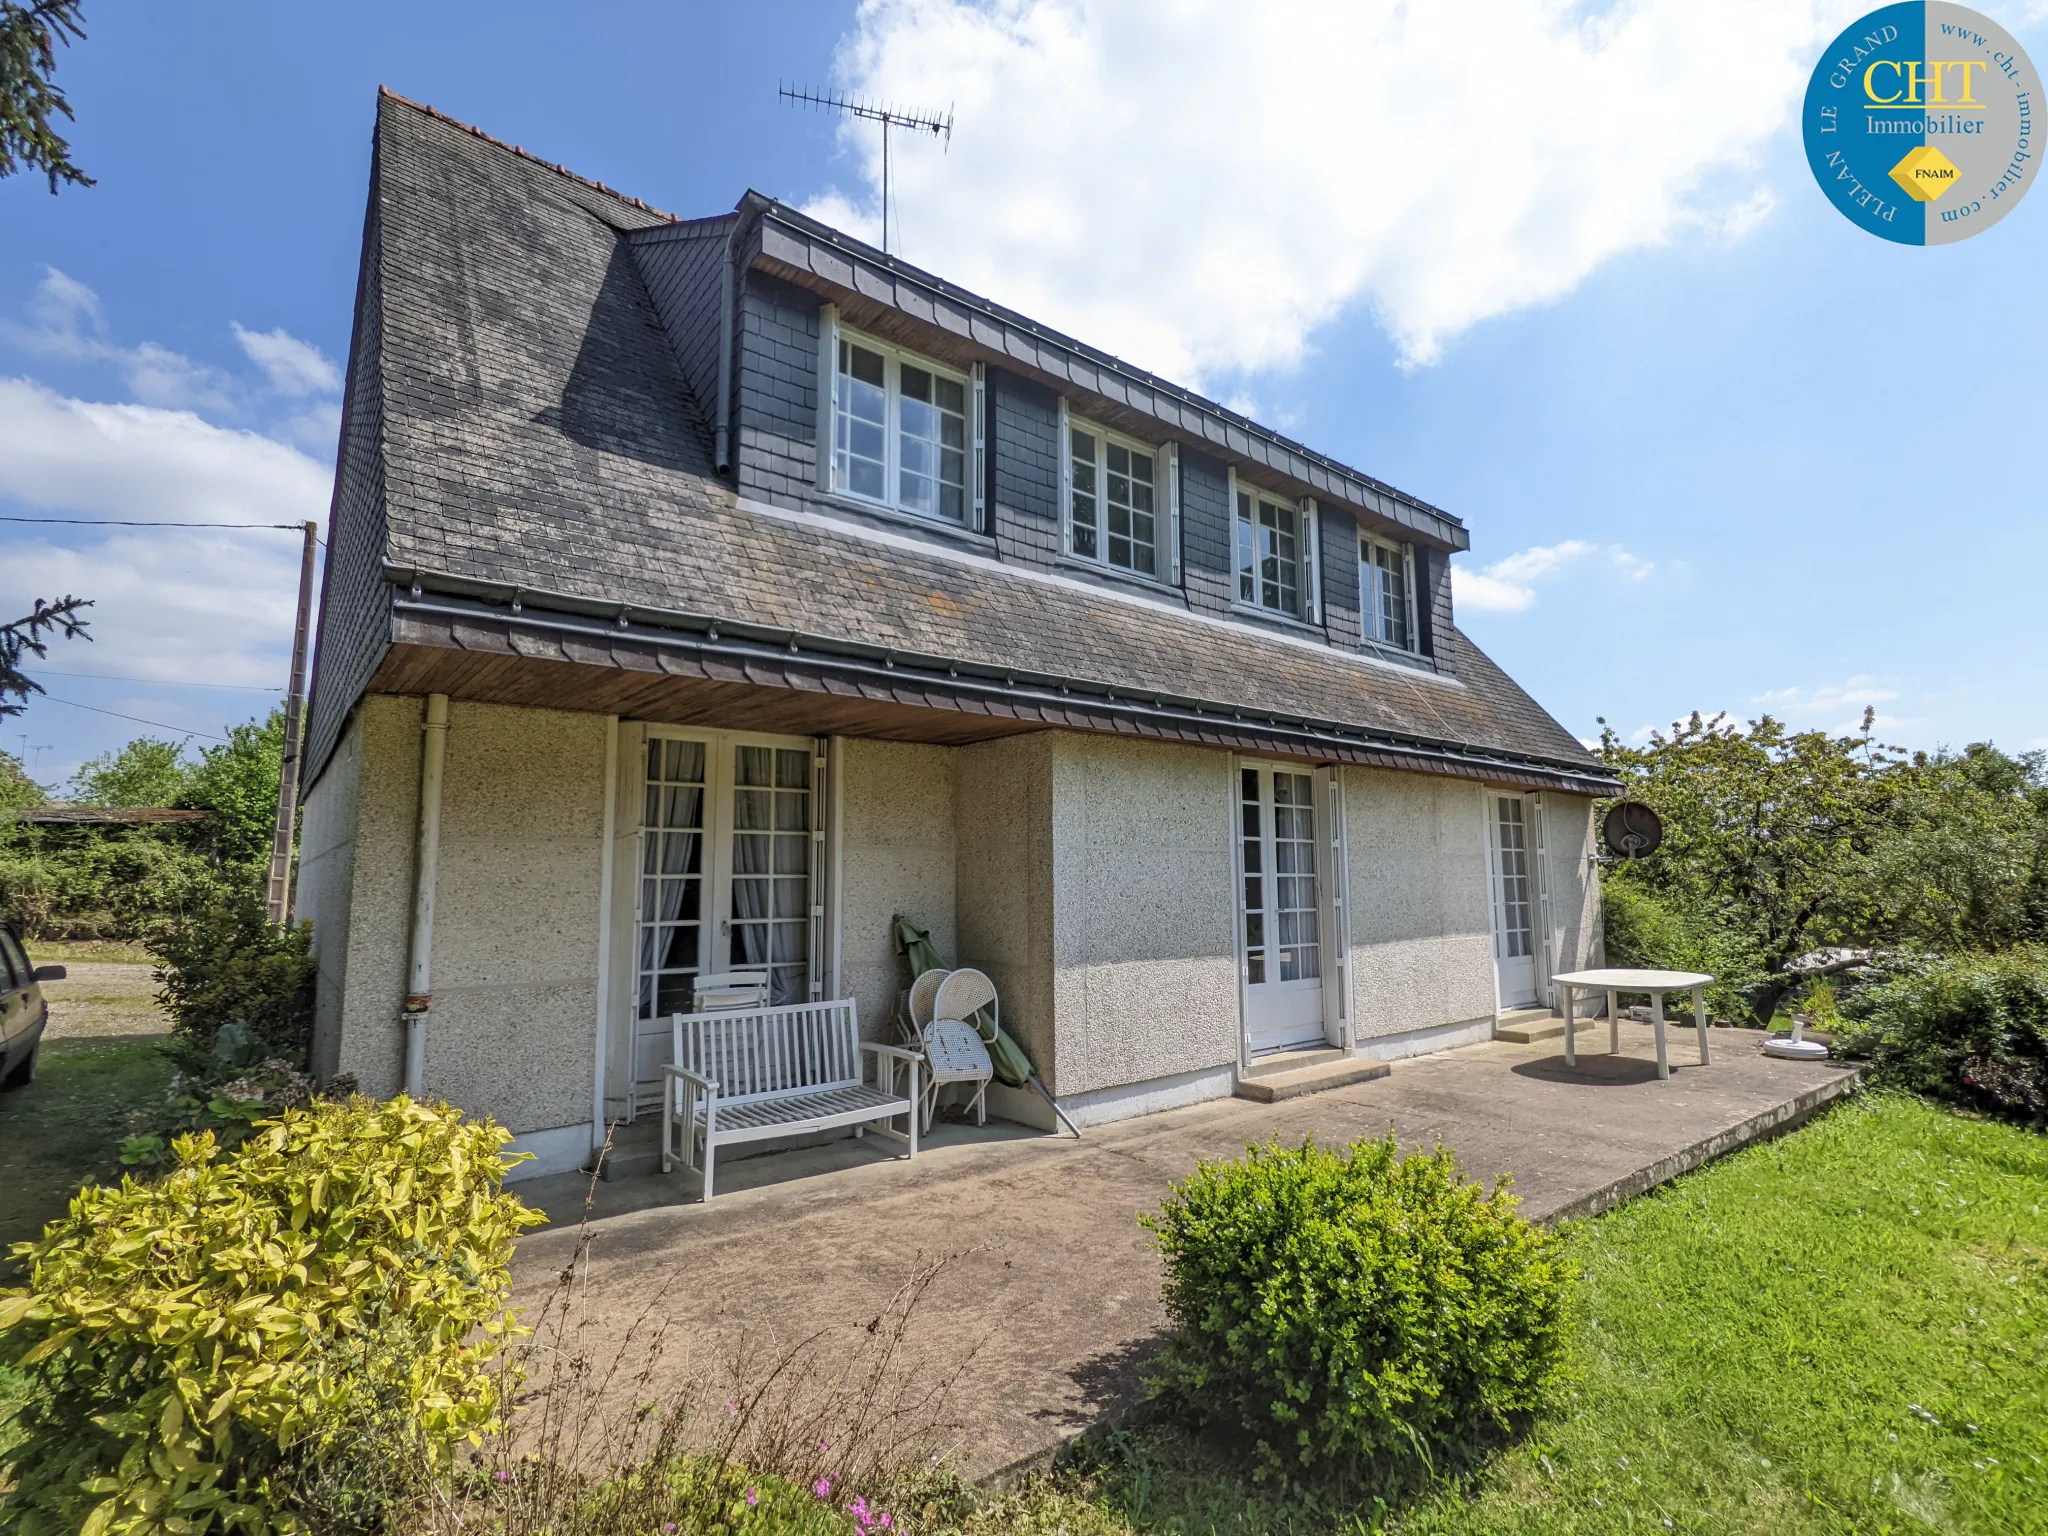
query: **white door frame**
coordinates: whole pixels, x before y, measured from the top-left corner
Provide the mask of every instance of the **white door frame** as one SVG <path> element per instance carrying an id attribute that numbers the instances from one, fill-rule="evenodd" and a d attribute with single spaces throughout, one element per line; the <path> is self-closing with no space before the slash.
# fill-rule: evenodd
<path id="1" fill-rule="evenodd" d="M 1325 1046 L 1348 1039 L 1343 981 L 1348 974 L 1348 940 L 1339 939 L 1344 907 L 1339 890 L 1343 861 L 1338 839 L 1324 834 L 1340 829 L 1339 792 L 1328 766 L 1292 760 L 1231 754 L 1228 780 L 1227 821 L 1232 863 L 1231 919 L 1235 935 L 1240 1020 L 1238 1053 L 1240 1076 L 1249 1070 L 1253 1054 L 1250 1032 L 1251 1000 L 1243 898 L 1246 873 L 1243 859 L 1241 775 L 1245 769 L 1279 770 L 1309 777 L 1312 785 L 1312 810 L 1319 826 L 1315 845 L 1320 859 L 1335 859 L 1335 867 L 1319 862 L 1317 870 L 1318 983 L 1322 1036 Z M 1330 970 L 1340 942 L 1345 942 L 1344 963 L 1334 980 Z M 1276 871 L 1264 870 L 1261 875 L 1270 883 Z M 1270 932 L 1267 949 L 1274 948 Z M 1295 1049 L 1314 1048 L 1305 1043 Z"/>
<path id="2" fill-rule="evenodd" d="M 1512 786 L 1482 785 L 1480 796 L 1481 826 L 1487 874 L 1487 897 L 1496 1018 L 1510 1007 L 1542 1006 L 1547 995 L 1549 973 L 1543 957 L 1548 943 L 1538 942 L 1543 925 L 1539 850 L 1540 832 L 1531 828 L 1532 818 L 1540 828 L 1540 796 Z M 1496 798 L 1515 798 L 1523 806 L 1524 856 L 1531 866 L 1530 956 L 1535 1002 L 1507 1005 L 1501 992 L 1501 977 L 1506 921 L 1503 874 L 1499 855 Z"/>
<path id="3" fill-rule="evenodd" d="M 629 813 L 619 817 L 612 931 L 630 938 L 611 947 L 622 954 L 612 976 L 611 1021 L 615 1035 L 606 1054 L 611 1066 L 608 1100 L 626 1120 L 634 1119 L 637 1079 L 639 968 L 647 745 L 653 740 L 685 740 L 703 743 L 707 753 L 699 967 L 700 973 L 728 968 L 714 959 L 725 933 L 716 926 L 721 913 L 730 920 L 732 752 L 738 746 L 759 746 L 802 752 L 812 761 L 808 964 L 810 996 L 816 998 L 831 981 L 837 888 L 834 828 L 827 822 L 834 808 L 834 783 L 818 738 L 638 722 L 621 734 L 618 788 Z"/>

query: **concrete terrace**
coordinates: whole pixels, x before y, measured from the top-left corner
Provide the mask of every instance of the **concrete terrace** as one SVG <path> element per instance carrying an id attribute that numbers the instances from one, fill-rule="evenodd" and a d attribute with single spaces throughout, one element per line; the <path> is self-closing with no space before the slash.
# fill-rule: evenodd
<path id="1" fill-rule="evenodd" d="M 887 1143 L 845 1141 L 720 1163 L 718 1200 L 702 1207 L 688 1172 L 631 1176 L 597 1186 L 587 1279 L 592 1325 L 578 1337 L 601 1359 L 654 1297 L 689 1350 L 667 1350 L 661 1371 L 718 1356 L 741 1336 L 790 1340 L 824 1326 L 854 1330 L 876 1314 L 919 1261 L 958 1254 L 921 1308 L 912 1344 L 934 1366 L 975 1353 L 950 1410 L 961 1424 L 955 1456 L 966 1475 L 986 1478 L 1044 1457 L 1095 1421 L 1138 1402 L 1137 1362 L 1162 1325 L 1158 1259 L 1137 1220 L 1202 1158 L 1236 1155 L 1250 1141 L 1342 1143 L 1395 1130 L 1406 1146 L 1448 1145 L 1474 1178 L 1510 1174 L 1528 1216 L 1546 1221 L 1594 1214 L 1727 1152 L 1792 1126 L 1856 1086 L 1857 1069 L 1768 1059 L 1755 1032 L 1714 1029 L 1712 1066 L 1700 1068 L 1690 1032 L 1673 1028 L 1672 1079 L 1657 1081 L 1649 1027 L 1624 1022 L 1621 1056 L 1607 1056 L 1605 1023 L 1582 1035 L 1578 1068 L 1566 1068 L 1560 1038 L 1529 1045 L 1498 1041 L 1396 1063 L 1389 1077 L 1270 1105 L 1230 1099 L 1090 1129 L 1081 1141 L 1003 1126 L 941 1126 L 914 1164 L 889 1156 Z M 524 1304 L 536 1300 L 573 1252 L 589 1181 L 569 1174 L 518 1186 L 559 1223 L 524 1239 L 516 1268 Z"/>

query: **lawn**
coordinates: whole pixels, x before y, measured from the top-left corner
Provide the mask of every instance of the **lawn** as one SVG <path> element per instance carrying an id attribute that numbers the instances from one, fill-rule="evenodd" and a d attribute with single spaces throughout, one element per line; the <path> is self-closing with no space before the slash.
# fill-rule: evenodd
<path id="1" fill-rule="evenodd" d="M 13 1243 L 34 1238 L 48 1221 L 64 1212 L 73 1193 L 87 1179 L 106 1179 L 119 1174 L 117 1151 L 131 1110 L 162 1098 L 172 1070 L 157 1038 L 89 1037 L 45 1039 L 34 1084 L 0 1094 L 0 1285 L 21 1283 L 9 1251 Z"/>
<path id="2" fill-rule="evenodd" d="M 1072 1469 L 986 1509 L 972 1523 L 980 1536 L 1004 1532 L 1217 1534 L 1384 1530 L 1406 1533 L 2048 1531 L 2048 1138 L 1897 1097 L 1872 1094 L 1781 1140 L 1737 1154 L 1573 1233 L 1588 1300 L 1572 1399 L 1520 1441 L 1422 1495 L 1385 1504 L 1274 1499 L 1238 1477 L 1218 1452 L 1166 1428 L 1097 1437 Z"/>

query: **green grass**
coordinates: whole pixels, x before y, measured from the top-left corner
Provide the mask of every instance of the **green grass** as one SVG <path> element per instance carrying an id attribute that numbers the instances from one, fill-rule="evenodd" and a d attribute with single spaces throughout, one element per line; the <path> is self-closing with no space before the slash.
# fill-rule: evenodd
<path id="1" fill-rule="evenodd" d="M 1378 1529 L 1406 1533 L 2048 1531 L 2048 1138 L 1897 1097 L 1871 1094 L 1780 1141 L 1744 1151 L 1574 1232 L 1586 1278 L 1587 1319 L 1577 1349 L 1581 1380 L 1567 1404 L 1476 1467 L 1392 1502 L 1273 1498 L 1247 1481 L 1220 1450 L 1162 1427 L 1098 1437 L 1072 1469 L 985 1509 L 969 1523 L 983 1533 L 1186 1533 L 1197 1536 Z"/>
<path id="2" fill-rule="evenodd" d="M 172 1069 L 158 1042 L 146 1039 L 49 1039 L 42 1045 L 38 1078 L 32 1085 L 0 1094 L 0 1284 L 19 1283 L 19 1271 L 10 1255 L 11 1244 L 35 1238 L 48 1221 L 64 1213 L 72 1194 L 88 1179 L 107 1179 L 119 1174 L 118 1149 L 130 1111 L 162 1099 Z"/>
<path id="3" fill-rule="evenodd" d="M 49 939 L 30 942 L 25 945 L 33 962 L 38 965 L 56 963 L 61 964 L 106 963 L 155 965 L 155 957 L 138 942 L 122 940 L 70 940 Z"/>

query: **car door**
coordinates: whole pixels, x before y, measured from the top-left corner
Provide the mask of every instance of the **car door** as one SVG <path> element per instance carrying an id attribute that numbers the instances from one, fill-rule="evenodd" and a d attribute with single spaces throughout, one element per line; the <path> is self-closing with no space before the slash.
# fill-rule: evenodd
<path id="1" fill-rule="evenodd" d="M 32 974 L 25 957 L 9 932 L 0 928 L 0 1076 L 12 1068 L 14 1051 L 26 1048 L 29 1033 Z"/>

